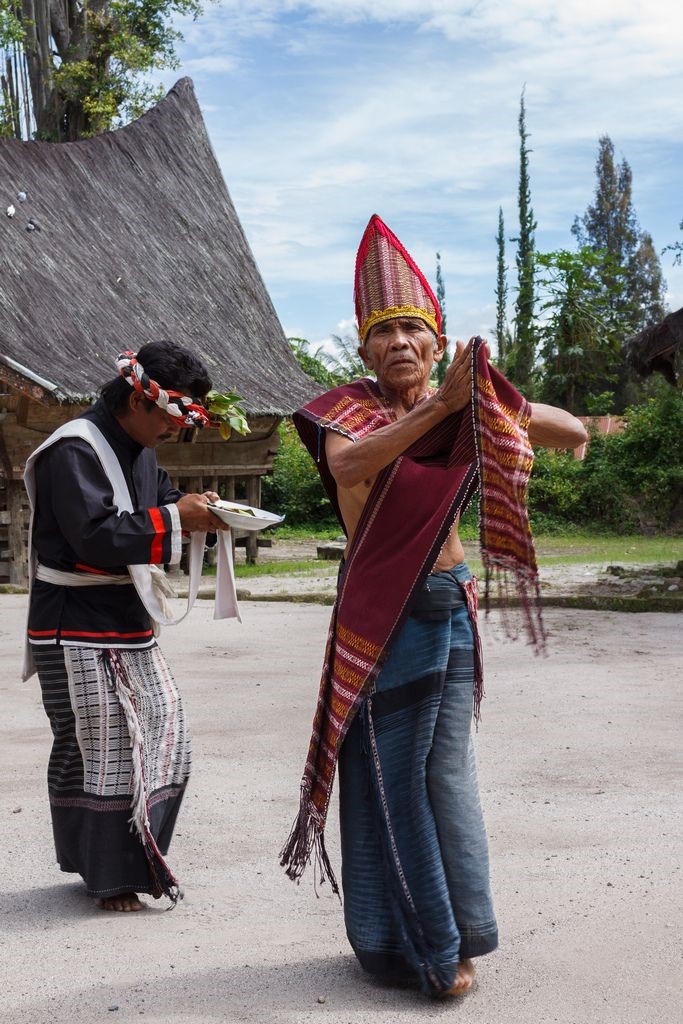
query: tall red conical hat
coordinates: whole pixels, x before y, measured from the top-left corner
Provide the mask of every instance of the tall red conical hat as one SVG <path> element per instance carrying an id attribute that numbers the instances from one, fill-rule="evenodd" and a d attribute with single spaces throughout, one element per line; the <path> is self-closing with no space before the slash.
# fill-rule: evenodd
<path id="1" fill-rule="evenodd" d="M 442 316 L 438 301 L 425 277 L 400 241 L 376 214 L 371 217 L 360 243 L 355 265 L 354 299 L 360 339 L 363 343 L 373 326 L 383 321 L 399 317 L 419 317 L 437 334 L 441 333 Z"/>

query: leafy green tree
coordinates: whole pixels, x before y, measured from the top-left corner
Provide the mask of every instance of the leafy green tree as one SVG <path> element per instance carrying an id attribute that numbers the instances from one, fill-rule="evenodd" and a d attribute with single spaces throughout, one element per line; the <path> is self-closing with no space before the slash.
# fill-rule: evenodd
<path id="1" fill-rule="evenodd" d="M 683 258 L 683 242 L 678 241 L 664 248 L 663 252 L 673 252 L 674 256 L 673 263 L 675 265 L 681 265 Z M 682 219 L 678 228 L 683 231 L 683 220 Z"/>
<path id="2" fill-rule="evenodd" d="M 627 269 L 631 304 L 638 313 L 642 327 L 649 326 L 661 320 L 666 314 L 664 299 L 666 285 L 662 275 L 661 265 L 651 235 L 645 231 L 641 231 L 639 242 Z"/>
<path id="3" fill-rule="evenodd" d="M 436 254 L 436 296 L 440 307 L 442 318 L 442 333 L 447 336 L 446 295 L 441 266 L 441 257 L 439 251 Z M 448 366 L 451 362 L 447 346 L 444 351 L 442 360 L 436 364 L 435 376 L 438 386 L 443 383 Z"/>
<path id="4" fill-rule="evenodd" d="M 514 343 L 508 352 L 507 372 L 513 382 L 528 393 L 532 378 L 536 354 L 536 340 L 534 320 L 535 297 L 534 292 L 535 267 L 534 258 L 536 224 L 531 203 L 529 168 L 529 155 L 531 151 L 528 146 L 529 135 L 526 126 L 524 91 L 521 96 L 518 122 L 520 142 L 520 161 L 518 195 L 519 223 L 519 236 L 512 240 L 517 242 L 517 255 L 518 289 L 515 310 L 515 328 Z"/>
<path id="5" fill-rule="evenodd" d="M 614 398 L 613 392 L 622 360 L 619 334 L 611 308 L 612 291 L 618 291 L 623 272 L 607 252 L 584 247 L 577 253 L 562 250 L 546 254 L 537 253 L 540 324 L 538 329 L 542 342 L 541 393 L 544 401 L 564 407 L 574 414 L 600 414 L 610 411 Z M 612 281 L 610 290 L 606 291 L 603 281 Z"/>
<path id="6" fill-rule="evenodd" d="M 156 70 L 178 66 L 175 46 L 181 35 L 171 26 L 176 15 L 198 17 L 202 11 L 201 0 L 21 0 L 0 0 L 0 50 L 4 50 L 7 85 L 3 84 L 3 107 L 8 110 L 14 136 L 27 137 L 32 127 L 37 138 L 55 142 L 72 141 L 98 134 L 138 116 L 162 94 L 146 82 L 144 76 Z M 16 114 L 20 96 L 30 100 L 30 114 L 21 121 Z M 22 34 L 17 40 L 17 22 Z"/>
<path id="7" fill-rule="evenodd" d="M 25 32 L 17 14 L 18 8 L 4 0 L 0 0 L 0 137 L 13 137 L 20 138 L 22 134 L 22 122 L 26 124 L 30 123 L 30 112 L 26 105 L 26 69 L 22 48 Z"/>
<path id="8" fill-rule="evenodd" d="M 664 297 L 665 287 L 658 258 L 650 235 L 640 229 L 632 201 L 632 171 L 625 158 L 617 167 L 614 155 L 614 146 L 610 136 L 600 137 L 596 165 L 596 185 L 594 202 L 588 206 L 582 218 L 575 218 L 572 231 L 580 246 L 604 251 L 612 257 L 612 264 L 599 273 L 598 279 L 606 292 L 615 318 L 619 321 L 623 340 L 665 316 Z M 624 272 L 616 289 L 612 269 L 622 267 Z"/>

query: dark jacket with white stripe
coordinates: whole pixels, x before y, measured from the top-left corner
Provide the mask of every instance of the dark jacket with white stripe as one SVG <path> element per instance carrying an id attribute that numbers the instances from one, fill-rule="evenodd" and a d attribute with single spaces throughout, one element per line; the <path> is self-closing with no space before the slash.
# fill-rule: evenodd
<path id="1" fill-rule="evenodd" d="M 39 562 L 50 568 L 71 572 L 123 574 L 128 564 L 167 564 L 179 558 L 179 530 L 167 506 L 176 502 L 184 493 L 173 488 L 167 473 L 158 467 L 154 449 L 141 447 L 125 431 L 100 399 L 83 416 L 96 424 L 116 454 L 131 494 L 134 511 L 120 513 L 114 504 L 112 487 L 95 452 L 87 442 L 73 437 L 56 442 L 39 457 L 35 467 L 37 500 L 34 521 L 33 541 Z M 32 591 L 28 623 L 29 639 L 32 644 L 60 644 L 121 648 L 150 646 L 154 641 L 150 619 L 132 584 L 121 586 L 68 587 L 35 580 Z"/>

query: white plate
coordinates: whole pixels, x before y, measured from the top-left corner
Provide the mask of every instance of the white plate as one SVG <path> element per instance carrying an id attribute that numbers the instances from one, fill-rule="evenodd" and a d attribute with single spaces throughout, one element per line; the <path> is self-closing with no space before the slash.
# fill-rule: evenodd
<path id="1" fill-rule="evenodd" d="M 223 521 L 232 527 L 248 531 L 257 531 L 277 524 L 283 521 L 285 517 L 258 508 L 235 502 L 221 500 L 209 505 L 210 510 Z M 236 511 L 240 509 L 248 510 L 253 514 L 246 514 Z"/>

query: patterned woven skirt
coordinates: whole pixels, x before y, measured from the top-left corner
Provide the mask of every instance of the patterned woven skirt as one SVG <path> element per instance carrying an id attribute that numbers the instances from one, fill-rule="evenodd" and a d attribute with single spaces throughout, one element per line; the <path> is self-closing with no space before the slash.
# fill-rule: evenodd
<path id="1" fill-rule="evenodd" d="M 491 899 L 487 842 L 482 813 L 471 732 L 474 668 L 474 640 L 465 597 L 458 581 L 470 578 L 464 563 L 447 572 L 430 575 L 379 676 L 375 693 L 364 702 L 343 743 L 340 760 L 340 804 L 344 906 L 347 935 L 363 968 L 388 980 L 415 981 L 426 993 L 437 996 L 453 986 L 459 960 L 486 954 L 497 947 L 497 927 Z"/>
<path id="2" fill-rule="evenodd" d="M 165 859 L 190 771 L 191 747 L 180 695 L 159 647 L 140 650 L 100 650 L 81 647 L 53 647 L 34 650 L 44 705 L 55 737 L 48 767 L 48 787 L 57 860 L 63 871 L 81 874 L 90 895 L 102 898 L 129 892 L 178 897 L 178 885 Z"/>

